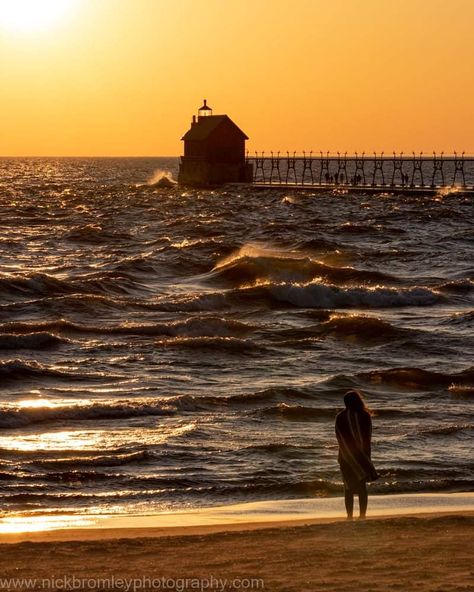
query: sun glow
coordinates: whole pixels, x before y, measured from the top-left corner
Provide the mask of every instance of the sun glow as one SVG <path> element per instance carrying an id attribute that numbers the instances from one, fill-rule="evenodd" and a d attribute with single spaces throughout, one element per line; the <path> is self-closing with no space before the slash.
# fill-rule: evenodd
<path id="1" fill-rule="evenodd" d="M 58 516 L 10 516 L 0 519 L 0 534 L 12 534 L 48 531 L 69 528 L 81 528 L 94 525 L 94 520 L 76 515 L 60 515 Z"/>
<path id="2" fill-rule="evenodd" d="M 78 4 L 78 0 L 0 0 L 0 27 L 20 32 L 31 32 L 44 30 L 48 30 L 66 17 L 71 14 L 73 7 Z"/>

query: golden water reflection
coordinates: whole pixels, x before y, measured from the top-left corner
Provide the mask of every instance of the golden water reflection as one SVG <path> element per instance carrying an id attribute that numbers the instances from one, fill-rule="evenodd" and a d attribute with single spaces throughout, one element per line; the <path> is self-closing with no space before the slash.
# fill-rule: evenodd
<path id="1" fill-rule="evenodd" d="M 0 534 L 10 534 L 32 532 L 53 531 L 51 530 L 92 527 L 96 522 L 88 517 L 70 514 L 72 515 L 40 516 L 10 516 L 0 519 Z"/>
<path id="2" fill-rule="evenodd" d="M 51 430 L 46 432 L 20 435 L 16 434 L 0 436 L 0 449 L 11 451 L 36 452 L 61 451 L 68 452 L 73 451 L 77 453 L 91 451 L 114 451 L 123 447 L 130 448 L 135 445 L 141 448 L 163 444 L 172 438 L 179 437 L 197 428 L 197 421 L 190 421 L 176 420 L 172 418 L 161 418 L 160 429 L 153 427 L 141 427 L 140 442 L 136 442 L 136 426 L 119 429 L 113 432 L 108 429 L 92 429 L 86 430 L 82 428 L 66 430 L 62 429 Z"/>
<path id="3" fill-rule="evenodd" d="M 0 437 L 0 448 L 5 450 L 34 451 L 78 450 L 83 449 L 96 449 L 102 440 L 101 436 L 102 432 L 95 430 L 85 431 L 61 430 L 21 436 L 4 436 Z"/>

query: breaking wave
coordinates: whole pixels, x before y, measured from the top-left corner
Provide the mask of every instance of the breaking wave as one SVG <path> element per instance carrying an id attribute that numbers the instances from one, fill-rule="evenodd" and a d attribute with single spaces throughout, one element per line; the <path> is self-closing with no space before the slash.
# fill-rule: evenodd
<path id="1" fill-rule="evenodd" d="M 303 308 L 355 308 L 360 307 L 375 308 L 421 306 L 431 306 L 443 301 L 443 296 L 435 291 L 421 287 L 399 289 L 382 287 L 365 287 L 342 288 L 332 285 L 328 285 L 318 282 L 311 282 L 306 284 L 283 284 L 271 285 L 266 288 L 271 295 L 278 301 L 286 302 L 295 306 Z"/>
<path id="2" fill-rule="evenodd" d="M 214 279 L 223 278 L 239 285 L 266 281 L 291 283 L 300 282 L 307 282 L 317 278 L 323 279 L 335 284 L 360 283 L 365 284 L 382 283 L 399 283 L 398 278 L 383 272 L 368 270 L 361 270 L 350 267 L 335 267 L 301 254 L 282 253 L 278 252 L 272 254 L 262 250 L 251 247 L 244 247 L 216 265 L 210 277 Z"/>

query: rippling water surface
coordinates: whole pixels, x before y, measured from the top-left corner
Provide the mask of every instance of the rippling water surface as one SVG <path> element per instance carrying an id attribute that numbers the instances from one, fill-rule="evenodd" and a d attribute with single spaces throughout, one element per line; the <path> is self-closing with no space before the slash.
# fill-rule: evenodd
<path id="1" fill-rule="evenodd" d="M 148 511 L 260 499 L 341 494 L 333 421 L 346 388 L 362 388 L 374 410 L 374 459 L 382 478 L 371 487 L 374 492 L 474 490 L 472 397 L 474 393 L 473 199 L 445 191 L 435 197 L 375 196 L 237 188 L 211 191 L 156 187 L 160 169 L 176 174 L 177 159 L 8 159 L 0 162 L 0 486 L 3 512 L 87 511 Z"/>

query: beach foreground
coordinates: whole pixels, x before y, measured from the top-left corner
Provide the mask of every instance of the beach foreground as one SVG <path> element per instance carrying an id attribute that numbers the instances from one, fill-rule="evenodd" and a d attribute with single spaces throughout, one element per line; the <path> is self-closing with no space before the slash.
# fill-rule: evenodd
<path id="1" fill-rule="evenodd" d="M 393 517 L 376 517 L 363 521 L 335 520 L 306 525 L 247 525 L 238 525 L 238 530 L 209 533 L 209 527 L 194 527 L 196 534 L 185 534 L 188 530 L 173 530 L 176 536 L 150 536 L 146 529 L 141 529 L 141 537 L 128 537 L 126 529 L 114 531 L 114 538 L 80 539 L 80 531 L 75 531 L 76 541 L 48 541 L 46 532 L 43 542 L 27 542 L 0 545 L 0 589 L 62 590 L 73 589 L 140 590 L 222 590 L 245 589 L 293 592 L 363 590 L 369 592 L 388 592 L 393 590 L 455 592 L 471 590 L 474 574 L 471 561 L 471 548 L 474 516 L 472 512 Z M 103 530 L 102 537 L 111 536 Z"/>

